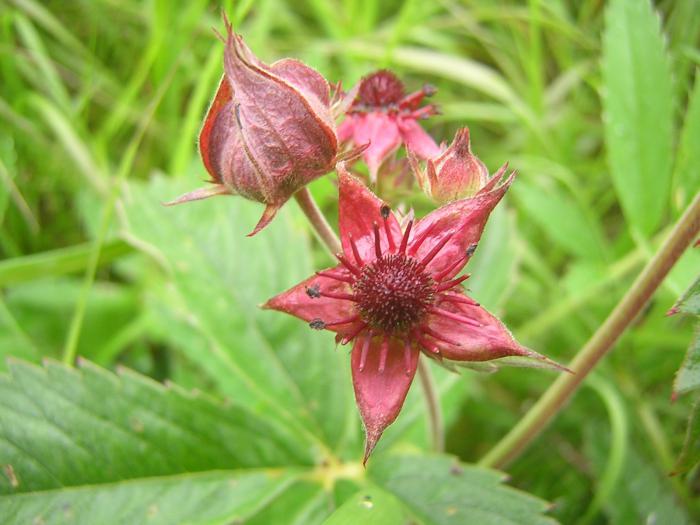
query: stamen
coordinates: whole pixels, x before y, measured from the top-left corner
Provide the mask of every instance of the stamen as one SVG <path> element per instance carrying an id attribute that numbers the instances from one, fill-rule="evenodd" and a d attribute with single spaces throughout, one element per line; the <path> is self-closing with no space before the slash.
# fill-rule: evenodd
<path id="1" fill-rule="evenodd" d="M 330 323 L 325 323 L 325 327 L 331 327 L 340 325 L 347 324 L 354 322 L 360 319 L 360 315 L 355 315 L 355 316 Z"/>
<path id="2" fill-rule="evenodd" d="M 442 271 L 434 276 L 433 277 L 434 280 L 439 282 L 461 265 L 465 264 L 467 259 L 464 255 L 454 261 L 450 266 L 446 268 Z"/>
<path id="3" fill-rule="evenodd" d="M 415 240 L 411 247 L 409 251 L 409 255 L 414 256 L 418 251 L 420 247 L 426 239 L 430 234 L 436 223 L 432 223 L 420 236 L 417 240 Z"/>
<path id="4" fill-rule="evenodd" d="M 344 266 L 355 275 L 360 275 L 360 270 L 351 263 L 341 254 L 336 254 L 336 258 L 340 261 L 340 263 Z"/>
<path id="5" fill-rule="evenodd" d="M 305 288 L 305 293 L 306 291 L 307 296 L 313 299 L 321 297 L 320 288 L 318 284 Z"/>
<path id="6" fill-rule="evenodd" d="M 386 236 L 388 241 L 389 247 L 389 252 L 395 252 L 396 247 L 392 233 L 390 227 L 388 219 L 390 215 L 390 209 L 388 205 L 383 205 L 380 209 L 380 213 L 383 219 L 384 228 Z"/>
<path id="7" fill-rule="evenodd" d="M 365 368 L 368 352 L 370 345 L 371 339 L 373 335 L 371 332 L 369 335 L 367 335 L 362 343 L 360 360 L 359 367 L 359 371 L 362 372 Z"/>
<path id="8" fill-rule="evenodd" d="M 480 303 L 468 297 L 461 295 L 448 294 L 444 294 L 439 297 L 445 301 L 449 301 L 476 307 L 480 306 Z"/>
<path id="9" fill-rule="evenodd" d="M 381 246 L 380 243 L 380 237 L 379 228 L 377 222 L 375 222 L 377 221 L 373 222 L 374 237 L 375 243 L 374 242 L 375 250 L 375 254 L 377 259 L 380 259 L 382 256 Z"/>
<path id="10" fill-rule="evenodd" d="M 412 348 L 411 343 L 409 339 L 406 339 L 404 346 L 404 358 L 405 372 L 407 376 L 410 376 L 411 370 L 411 352 Z"/>
<path id="11" fill-rule="evenodd" d="M 452 280 L 443 282 L 436 287 L 436 292 L 440 292 L 448 290 L 457 286 L 470 277 L 470 274 L 465 274 L 461 276 Z"/>
<path id="12" fill-rule="evenodd" d="M 309 324 L 310 328 L 317 330 L 321 330 L 325 329 L 327 325 L 326 325 L 324 321 L 318 318 L 315 319 L 313 319 Z"/>
<path id="13" fill-rule="evenodd" d="M 413 225 L 413 220 L 410 220 L 407 225 L 406 229 L 403 235 L 399 249 L 399 253 L 401 254 L 405 254 L 406 253 L 406 249 L 410 235 L 411 230 Z"/>
<path id="14" fill-rule="evenodd" d="M 432 329 L 427 326 L 422 326 L 421 328 L 424 333 L 438 340 L 443 342 L 454 346 L 461 347 L 462 345 L 457 341 L 448 337 L 444 336 Z"/>
<path id="15" fill-rule="evenodd" d="M 378 371 L 381 375 L 384 372 L 388 355 L 389 349 L 389 342 L 387 337 L 385 336 L 382 341 L 381 345 Z"/>
<path id="16" fill-rule="evenodd" d="M 416 109 L 426 94 L 422 89 L 421 91 L 417 91 L 405 96 L 405 97 L 398 102 L 398 106 L 402 109 Z"/>
<path id="17" fill-rule="evenodd" d="M 431 307 L 429 310 L 431 313 L 466 324 L 473 327 L 482 327 L 483 325 L 477 321 L 443 309 L 436 307 Z"/>
<path id="18" fill-rule="evenodd" d="M 448 234 L 435 246 L 433 248 L 421 261 L 421 265 L 424 267 L 427 266 L 449 241 L 452 238 L 453 234 Z"/>
<path id="19" fill-rule="evenodd" d="M 351 294 L 339 292 L 328 292 L 318 291 L 319 296 L 335 299 L 343 300 L 356 301 L 355 295 Z"/>
<path id="20" fill-rule="evenodd" d="M 365 264 L 364 263 L 359 253 L 357 246 L 353 237 L 351 233 L 349 236 L 349 240 L 353 254 L 354 257 L 358 265 L 361 267 Z"/>
<path id="21" fill-rule="evenodd" d="M 348 283 L 352 283 L 355 281 L 351 277 L 335 274 L 328 271 L 317 271 L 316 273 L 317 275 L 333 279 L 339 281 Z"/>
<path id="22" fill-rule="evenodd" d="M 421 119 L 425 119 L 433 115 L 440 114 L 439 110 L 436 106 L 431 104 L 411 112 L 406 116 L 417 120 Z"/>
<path id="23" fill-rule="evenodd" d="M 363 322 L 357 325 L 359 326 L 355 330 L 343 336 L 341 340 L 341 345 L 345 345 L 357 337 L 366 327 L 366 323 Z"/>

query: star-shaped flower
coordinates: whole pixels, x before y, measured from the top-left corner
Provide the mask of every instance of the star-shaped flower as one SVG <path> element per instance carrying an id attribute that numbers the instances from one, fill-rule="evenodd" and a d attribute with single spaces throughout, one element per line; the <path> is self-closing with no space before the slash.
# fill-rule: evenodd
<path id="1" fill-rule="evenodd" d="M 422 129 L 417 120 L 424 119 L 438 112 L 433 104 L 420 107 L 424 97 L 433 95 L 435 88 L 426 84 L 422 90 L 406 95 L 403 83 L 390 71 L 380 70 L 363 78 L 358 85 L 356 97 L 347 112 L 347 116 L 338 129 L 338 137 L 341 142 L 351 141 L 356 146 L 370 144 L 362 155 L 368 167 L 371 180 L 376 181 L 377 173 L 381 165 L 401 144 L 405 144 L 417 156 L 423 160 L 438 156 L 441 150 L 429 134 Z"/>
<path id="2" fill-rule="evenodd" d="M 358 179 L 350 175 L 340 163 L 339 168 L 339 223 L 343 252 L 337 255 L 340 265 L 323 271 L 268 301 L 263 307 L 288 313 L 309 322 L 311 328 L 332 330 L 341 344 L 353 343 L 351 365 L 355 396 L 366 430 L 365 462 L 383 432 L 398 416 L 416 371 L 421 352 L 434 359 L 456 361 L 487 361 L 510 356 L 530 358 L 548 366 L 558 366 L 547 358 L 518 344 L 500 321 L 463 292 L 461 284 L 469 275 L 458 275 L 474 252 L 490 213 L 503 196 L 513 180 L 514 174 L 504 177 L 506 171 L 503 167 L 474 197 L 453 202 L 436 210 L 417 222 L 410 221 L 403 230 L 391 210 Z"/>

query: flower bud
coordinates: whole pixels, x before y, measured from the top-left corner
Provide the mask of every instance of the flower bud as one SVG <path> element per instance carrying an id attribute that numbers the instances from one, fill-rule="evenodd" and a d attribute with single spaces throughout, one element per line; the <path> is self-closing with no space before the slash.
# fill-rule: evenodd
<path id="1" fill-rule="evenodd" d="M 482 161 L 471 153 L 469 131 L 467 127 L 458 130 L 451 145 L 438 156 L 427 161 L 425 169 L 421 169 L 417 158 L 413 153 L 409 152 L 412 168 L 421 187 L 427 195 L 439 203 L 443 203 L 473 196 L 486 184 L 489 178 L 488 170 Z"/>
<path id="2" fill-rule="evenodd" d="M 224 66 L 225 72 L 205 120 L 199 138 L 199 145 L 202 159 L 214 185 L 184 195 L 170 204 L 196 200 L 219 194 L 235 194 L 267 205 L 264 214 L 251 234 L 255 234 L 268 224 L 278 210 L 297 190 L 333 169 L 338 148 L 338 143 L 331 107 L 330 87 L 327 81 L 315 70 L 294 59 L 284 59 L 268 65 L 260 61 L 232 29 L 231 24 L 226 20 L 227 33 Z"/>

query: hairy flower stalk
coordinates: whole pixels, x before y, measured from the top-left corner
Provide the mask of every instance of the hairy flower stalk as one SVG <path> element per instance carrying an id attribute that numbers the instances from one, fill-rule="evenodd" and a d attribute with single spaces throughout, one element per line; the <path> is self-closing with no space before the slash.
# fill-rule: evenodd
<path id="1" fill-rule="evenodd" d="M 371 180 L 376 181 L 378 171 L 383 162 L 404 143 L 420 159 L 427 159 L 440 154 L 440 149 L 433 139 L 425 132 L 417 122 L 437 113 L 437 108 L 431 104 L 420 107 L 424 99 L 435 94 L 435 88 L 426 84 L 421 90 L 407 95 L 403 84 L 391 71 L 381 70 L 365 77 L 360 81 L 356 96 L 347 112 L 347 117 L 337 130 L 340 142 L 351 142 L 358 147 L 369 144 L 363 155 L 369 170 Z"/>
<path id="2" fill-rule="evenodd" d="M 403 232 L 390 208 L 367 189 L 362 182 L 347 173 L 341 163 L 339 167 L 340 193 L 339 210 L 342 250 L 337 256 L 340 265 L 323 271 L 268 301 L 264 307 L 289 313 L 307 321 L 313 329 L 334 331 L 340 344 L 353 343 L 351 362 L 355 395 L 365 425 L 366 435 L 365 462 L 385 428 L 395 420 L 402 406 L 416 371 L 420 352 L 433 359 L 455 361 L 485 361 L 511 356 L 530 358 L 558 366 L 545 357 L 519 345 L 500 321 L 464 293 L 461 285 L 470 275 L 458 275 L 473 253 L 489 214 L 505 193 L 514 178 L 512 173 L 504 182 L 505 168 L 492 178 L 477 196 L 447 205 L 416 222 L 410 220 Z"/>

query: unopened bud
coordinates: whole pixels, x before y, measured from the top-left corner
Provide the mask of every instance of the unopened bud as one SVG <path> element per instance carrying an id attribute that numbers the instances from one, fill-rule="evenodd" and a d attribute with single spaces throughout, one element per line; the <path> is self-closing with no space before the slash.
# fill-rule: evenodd
<path id="1" fill-rule="evenodd" d="M 284 59 L 269 65 L 260 61 L 245 44 L 241 36 L 233 32 L 231 24 L 226 20 L 227 34 L 224 64 L 225 73 L 205 119 L 199 138 L 200 152 L 205 166 L 215 186 L 187 194 L 173 202 L 179 203 L 224 193 L 233 194 L 266 204 L 265 212 L 252 233 L 256 233 L 270 222 L 278 210 L 297 190 L 333 169 L 338 148 L 335 125 L 331 112 L 330 85 L 317 71 L 294 59 Z"/>
<path id="2" fill-rule="evenodd" d="M 428 196 L 440 203 L 444 203 L 475 195 L 484 187 L 489 179 L 489 172 L 483 162 L 471 152 L 469 132 L 468 128 L 462 128 L 457 132 L 451 145 L 437 157 L 427 160 L 425 168 L 421 168 L 415 155 L 409 154 L 412 168 L 421 187 Z"/>

